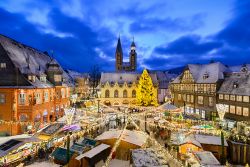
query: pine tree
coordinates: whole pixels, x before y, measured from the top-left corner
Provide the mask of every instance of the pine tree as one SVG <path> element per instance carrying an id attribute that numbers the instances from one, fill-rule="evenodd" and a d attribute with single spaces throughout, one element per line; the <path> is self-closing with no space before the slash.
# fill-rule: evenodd
<path id="1" fill-rule="evenodd" d="M 140 77 L 136 93 L 137 97 L 136 95 L 138 105 L 143 106 L 154 106 L 158 105 L 157 100 L 157 91 L 155 91 L 152 80 L 146 69 L 145 68 L 141 76 Z"/>

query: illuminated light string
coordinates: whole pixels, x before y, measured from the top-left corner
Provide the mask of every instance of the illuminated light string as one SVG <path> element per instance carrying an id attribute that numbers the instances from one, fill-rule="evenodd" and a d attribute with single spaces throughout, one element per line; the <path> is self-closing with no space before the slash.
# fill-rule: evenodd
<path id="1" fill-rule="evenodd" d="M 112 148 L 112 149 L 106 161 L 105 162 L 104 166 L 102 167 L 109 167 L 110 161 L 112 160 L 112 156 L 119 146 L 122 139 L 124 133 L 127 127 L 129 121 L 127 120 L 123 130 L 122 131 L 119 137 L 116 141 L 113 147 Z"/>
<path id="2" fill-rule="evenodd" d="M 134 125 L 135 126 L 137 130 L 139 130 L 147 136 L 148 136 L 148 139 L 151 140 L 152 144 L 153 142 L 155 146 L 155 150 L 159 153 L 165 155 L 167 155 L 169 158 L 169 160 L 165 159 L 168 161 L 171 159 L 173 159 L 176 165 L 183 167 L 182 162 L 178 160 L 173 156 L 170 154 L 169 153 L 159 142 L 158 144 L 158 141 L 149 135 L 140 128 L 134 121 L 132 117 L 130 117 L 132 121 L 132 125 L 133 123 Z M 163 157 L 165 157 L 164 155 Z"/>

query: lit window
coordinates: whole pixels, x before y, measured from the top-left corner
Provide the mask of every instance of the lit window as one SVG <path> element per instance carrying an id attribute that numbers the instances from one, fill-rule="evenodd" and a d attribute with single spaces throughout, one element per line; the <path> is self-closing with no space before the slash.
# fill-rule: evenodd
<path id="1" fill-rule="evenodd" d="M 49 98 L 48 91 L 45 91 L 44 94 L 44 101 L 47 102 L 49 101 Z"/>
<path id="2" fill-rule="evenodd" d="M 195 96 L 191 95 L 191 103 L 194 103 L 194 97 Z"/>
<path id="3" fill-rule="evenodd" d="M 6 68 L 6 63 L 0 63 L 0 68 L 2 69 Z"/>
<path id="4" fill-rule="evenodd" d="M 242 115 L 242 107 L 237 106 L 236 109 L 236 114 L 238 115 Z"/>
<path id="5" fill-rule="evenodd" d="M 114 93 L 114 97 L 117 98 L 118 98 L 118 90 L 115 90 Z"/>
<path id="6" fill-rule="evenodd" d="M 136 96 L 136 90 L 133 90 L 132 93 L 132 98 L 135 98 Z"/>
<path id="7" fill-rule="evenodd" d="M 213 97 L 209 97 L 209 106 L 213 106 Z"/>
<path id="8" fill-rule="evenodd" d="M 0 94 L 0 104 L 4 104 L 5 102 L 5 94 L 1 93 Z"/>
<path id="9" fill-rule="evenodd" d="M 23 104 L 21 105 L 25 104 L 26 96 L 26 94 L 24 93 L 20 93 L 19 96 L 19 104 Z"/>
<path id="10" fill-rule="evenodd" d="M 235 114 L 235 106 L 230 105 L 230 113 Z"/>
<path id="11" fill-rule="evenodd" d="M 57 82 L 62 82 L 62 76 L 60 75 L 54 75 L 54 81 Z"/>
<path id="12" fill-rule="evenodd" d="M 219 94 L 219 99 L 223 99 L 223 94 Z"/>
<path id="13" fill-rule="evenodd" d="M 36 100 L 36 104 L 40 104 L 41 102 L 41 100 L 40 93 L 36 93 L 36 97 L 35 95 Z"/>
<path id="14" fill-rule="evenodd" d="M 105 98 L 109 98 L 110 94 L 109 90 L 106 90 L 105 93 Z"/>
<path id="15" fill-rule="evenodd" d="M 203 96 L 198 96 L 198 104 L 203 104 Z"/>
<path id="16" fill-rule="evenodd" d="M 225 100 L 229 100 L 229 95 L 224 95 Z"/>
<path id="17" fill-rule="evenodd" d="M 123 98 L 127 98 L 127 90 L 124 90 L 123 93 Z"/>
<path id="18" fill-rule="evenodd" d="M 180 101 L 182 99 L 181 94 L 178 94 L 178 100 Z"/>
<path id="19" fill-rule="evenodd" d="M 249 108 L 245 108 L 244 106 L 243 111 L 243 116 L 244 116 L 248 117 L 249 115 Z"/>
<path id="20" fill-rule="evenodd" d="M 230 99 L 231 101 L 235 101 L 235 95 L 230 95 Z"/>
<path id="21" fill-rule="evenodd" d="M 242 100 L 242 96 L 237 96 L 237 101 L 241 102 Z"/>
<path id="22" fill-rule="evenodd" d="M 243 102 L 249 102 L 249 96 L 243 96 Z"/>
<path id="23" fill-rule="evenodd" d="M 65 98 L 65 93 L 64 89 L 61 89 L 61 97 L 64 98 Z"/>

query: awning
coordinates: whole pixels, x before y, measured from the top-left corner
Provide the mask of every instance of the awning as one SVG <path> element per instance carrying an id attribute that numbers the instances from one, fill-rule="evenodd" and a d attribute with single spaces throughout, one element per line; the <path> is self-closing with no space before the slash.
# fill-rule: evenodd
<path id="1" fill-rule="evenodd" d="M 175 110 L 179 108 L 177 107 L 176 106 L 169 103 L 164 103 L 164 104 L 158 107 L 157 109 L 164 110 Z"/>
<path id="2" fill-rule="evenodd" d="M 37 137 L 41 140 L 48 140 L 53 136 L 44 135 L 40 135 Z"/>
<path id="3" fill-rule="evenodd" d="M 101 144 L 99 145 L 96 147 L 95 147 L 89 151 L 84 153 L 85 154 L 82 154 L 78 156 L 74 159 L 79 160 L 80 160 L 85 157 L 90 158 L 95 157 L 93 156 L 97 155 L 111 146 L 107 145 L 108 144 Z"/>
<path id="4" fill-rule="evenodd" d="M 68 163 L 67 158 L 67 149 L 66 149 L 59 147 L 55 149 L 55 151 L 51 154 L 51 158 L 52 157 L 56 160 L 61 162 L 62 165 L 64 165 Z M 74 153 L 73 151 L 69 150 L 69 160 L 70 160 Z"/>

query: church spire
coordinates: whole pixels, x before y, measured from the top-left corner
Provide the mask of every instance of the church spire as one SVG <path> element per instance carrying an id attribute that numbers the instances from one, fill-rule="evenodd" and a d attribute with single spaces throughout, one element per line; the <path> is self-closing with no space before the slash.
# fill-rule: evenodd
<path id="1" fill-rule="evenodd" d="M 121 56 L 123 56 L 122 46 L 121 46 L 120 33 L 119 36 L 116 49 L 116 53 L 120 53 Z"/>

